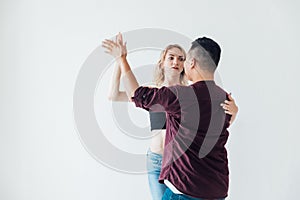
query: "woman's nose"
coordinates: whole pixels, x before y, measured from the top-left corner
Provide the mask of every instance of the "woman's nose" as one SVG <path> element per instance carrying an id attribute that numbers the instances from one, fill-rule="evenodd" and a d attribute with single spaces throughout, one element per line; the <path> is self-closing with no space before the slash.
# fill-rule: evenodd
<path id="1" fill-rule="evenodd" d="M 178 64 L 178 58 L 175 57 L 173 60 L 174 65 L 175 64 Z"/>

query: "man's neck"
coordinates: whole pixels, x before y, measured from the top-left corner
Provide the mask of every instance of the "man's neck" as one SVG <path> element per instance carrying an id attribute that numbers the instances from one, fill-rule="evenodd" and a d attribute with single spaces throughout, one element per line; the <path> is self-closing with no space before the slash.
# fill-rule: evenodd
<path id="1" fill-rule="evenodd" d="M 201 81 L 214 81 L 214 75 L 212 74 L 205 75 L 201 74 L 203 75 L 199 75 L 195 77 L 192 81 L 193 83 Z"/>

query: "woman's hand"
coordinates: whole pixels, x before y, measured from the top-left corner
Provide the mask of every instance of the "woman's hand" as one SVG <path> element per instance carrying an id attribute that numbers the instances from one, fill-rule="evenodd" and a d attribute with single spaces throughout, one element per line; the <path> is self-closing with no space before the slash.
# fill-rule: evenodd
<path id="1" fill-rule="evenodd" d="M 123 56 L 125 57 L 127 56 L 127 52 L 126 43 L 123 42 L 122 34 L 120 32 L 116 37 L 115 41 L 106 39 L 102 42 L 102 47 L 105 48 L 105 52 L 111 55 L 115 58 L 117 59 Z"/>
<path id="2" fill-rule="evenodd" d="M 238 112 L 238 107 L 235 103 L 235 101 L 232 97 L 230 93 L 228 96 L 229 100 L 230 101 L 226 100 L 223 102 L 225 103 L 221 103 L 221 105 L 223 108 L 225 113 L 228 114 L 232 115 L 230 122 L 231 125 L 232 123 L 235 119 Z"/>

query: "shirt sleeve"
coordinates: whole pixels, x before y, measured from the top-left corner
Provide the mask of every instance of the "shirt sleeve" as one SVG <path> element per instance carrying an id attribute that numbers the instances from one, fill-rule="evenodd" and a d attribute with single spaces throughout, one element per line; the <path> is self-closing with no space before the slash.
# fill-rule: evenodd
<path id="1" fill-rule="evenodd" d="M 150 88 L 148 87 L 141 87 L 137 88 L 132 99 L 136 106 L 147 110 L 157 111 L 157 112 L 161 111 L 172 112 L 178 109 L 179 105 L 177 95 L 177 91 L 175 87 Z"/>

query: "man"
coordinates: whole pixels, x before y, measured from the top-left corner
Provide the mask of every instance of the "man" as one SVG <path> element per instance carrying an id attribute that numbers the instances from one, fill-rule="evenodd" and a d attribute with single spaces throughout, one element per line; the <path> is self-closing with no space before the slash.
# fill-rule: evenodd
<path id="1" fill-rule="evenodd" d="M 139 87 L 124 54 L 125 45 L 118 43 L 111 44 L 111 51 L 120 56 L 119 60 L 123 77 L 125 88 L 128 96 L 132 97 L 132 101 L 139 107 L 149 110 L 165 111 L 167 114 L 165 147 L 163 157 L 162 170 L 160 176 L 160 182 L 165 183 L 168 187 L 162 200 L 175 199 L 223 199 L 227 197 L 229 177 L 227 154 L 225 146 L 229 134 L 227 130 L 231 116 L 224 113 L 223 109 L 219 106 L 224 100 L 228 99 L 228 94 L 214 83 L 214 74 L 220 58 L 221 50 L 218 44 L 211 39 L 204 37 L 194 41 L 189 51 L 184 66 L 184 68 L 187 78 L 194 83 L 189 86 L 177 86 L 157 88 Z"/>

